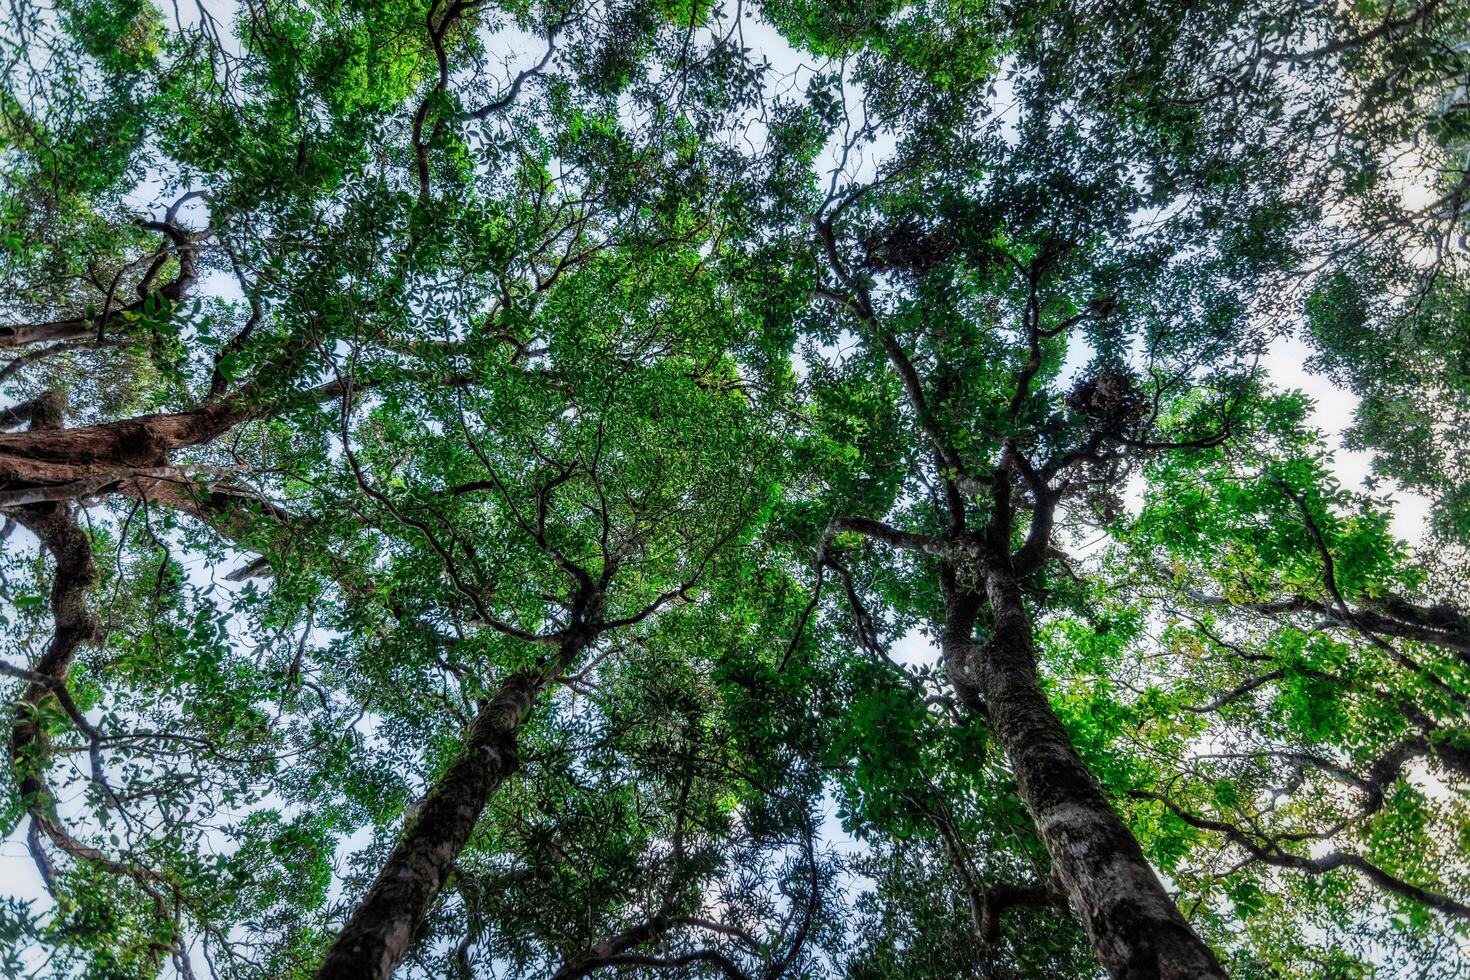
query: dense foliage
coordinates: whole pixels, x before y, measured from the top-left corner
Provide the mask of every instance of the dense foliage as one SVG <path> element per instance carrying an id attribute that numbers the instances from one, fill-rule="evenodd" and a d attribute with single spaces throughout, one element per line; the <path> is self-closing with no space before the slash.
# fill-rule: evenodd
<path id="1" fill-rule="evenodd" d="M 39 884 L 0 898 L 0 965 L 24 976 L 392 977 L 1452 977 L 1470 970 L 1470 444 L 1470 9 L 1448 0 L 1145 2 L 554 0 L 17 1 L 1 14 L 0 162 L 0 657 L 10 762 L 0 788 L 5 880 Z M 1300 339 L 1313 369 L 1359 396 L 1355 419 L 1328 419 L 1270 374 Z M 1375 477 L 1360 488 L 1340 482 L 1326 423 L 1373 456 Z M 1394 489 L 1423 494 L 1431 517 L 1419 541 L 1396 535 Z"/>

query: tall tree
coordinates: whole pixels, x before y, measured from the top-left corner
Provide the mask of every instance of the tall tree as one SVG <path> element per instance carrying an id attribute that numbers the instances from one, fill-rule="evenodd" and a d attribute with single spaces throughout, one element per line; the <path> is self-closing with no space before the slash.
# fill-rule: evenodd
<path id="1" fill-rule="evenodd" d="M 839 503 L 815 547 L 843 582 L 860 642 L 881 652 L 885 627 L 925 622 L 959 700 L 986 718 L 1050 856 L 1057 885 L 1081 917 L 1101 961 L 1115 977 L 1222 975 L 1221 967 L 1177 909 L 1047 701 L 1035 635 L 1047 620 L 1059 521 L 1095 514 L 1104 531 L 1121 516 L 1116 498 L 1133 469 L 1154 460 L 1262 439 L 1246 422 L 1257 358 L 1272 335 L 1257 325 L 1267 312 L 1292 316 L 1282 297 L 1300 296 L 1318 245 L 1303 236 L 1327 207 L 1366 199 L 1340 181 L 1296 180 L 1281 159 L 1316 160 L 1315 140 L 1329 128 L 1353 138 L 1353 153 L 1387 153 L 1382 114 L 1344 120 L 1332 92 L 1307 88 L 1312 110 L 1284 117 L 1292 80 L 1276 71 L 1247 72 L 1223 95 L 1217 87 L 1239 52 L 1232 31 L 1266 30 L 1268 11 L 1223 11 L 1196 22 L 1151 14 L 1124 39 L 1107 19 L 1037 20 L 1003 75 L 1015 98 L 998 103 L 991 87 L 996 62 L 964 43 L 977 24 L 942 6 L 858 16 L 839 10 L 805 20 L 808 44 L 848 55 L 849 73 L 834 75 L 824 111 L 846 131 L 829 191 L 810 213 L 821 276 L 812 292 L 842 317 L 835 329 L 814 311 L 810 328 L 826 344 L 842 344 L 845 327 L 862 351 L 832 363 L 832 384 L 872 386 L 866 398 L 850 401 L 854 428 L 887 429 L 875 416 L 892 412 L 910 435 L 892 454 L 868 460 L 871 473 L 902 466 L 908 479 L 864 512 Z M 1255 858 L 1314 873 L 1354 866 L 1381 885 L 1453 917 L 1464 904 L 1401 880 L 1355 855 L 1281 856 L 1222 831 Z M 916 556 L 904 575 L 883 574 L 865 598 L 834 549 L 859 538 Z M 1354 599 L 1332 597 L 1330 611 L 1368 633 L 1393 663 L 1417 663 L 1378 634 L 1406 636 L 1405 623 L 1354 609 L 1383 586 L 1371 586 Z M 898 147 L 873 177 L 849 176 L 864 142 L 886 134 Z M 1432 750 L 1421 738 L 1388 754 L 1366 785 L 1398 779 L 1406 757 Z M 942 35 L 951 46 L 918 59 L 896 39 Z M 1425 10 L 1408 24 L 1376 32 L 1386 42 L 1435 19 Z M 1314 569 L 1330 584 L 1333 545 L 1323 540 Z M 1372 48 L 1372 36 L 1342 42 L 1355 51 Z M 1453 706 L 1457 682 L 1435 678 Z M 1456 737 L 1431 718 L 1421 728 Z M 1119 803 L 1132 778 L 1110 787 Z M 1326 489 L 1282 491 L 1321 499 Z M 1331 46 L 1302 58 L 1332 60 Z"/>
<path id="2" fill-rule="evenodd" d="M 52 902 L 0 904 L 0 933 L 45 950 L 57 975 L 383 976 L 1098 976 L 1128 977 L 1452 975 L 1465 959 L 1470 617 L 1451 549 L 1464 539 L 1454 420 L 1462 413 L 1465 13 L 1458 3 L 814 3 L 263 1 L 230 10 L 65 1 L 6 9 L 0 316 L 0 665 L 11 687 L 5 829 L 26 842 Z M 1325 370 L 1363 396 L 1351 444 L 1376 450 L 1381 472 L 1435 497 L 1435 553 L 1394 539 L 1392 501 L 1339 483 L 1308 400 L 1270 384 L 1279 338 L 1309 335 Z"/>

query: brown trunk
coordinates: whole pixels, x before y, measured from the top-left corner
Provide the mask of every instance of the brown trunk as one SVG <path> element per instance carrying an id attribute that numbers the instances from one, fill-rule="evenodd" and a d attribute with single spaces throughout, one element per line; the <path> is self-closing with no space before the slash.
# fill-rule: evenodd
<path id="1" fill-rule="evenodd" d="M 0 349 L 16 347 L 45 342 L 61 342 L 95 337 L 98 331 L 95 324 L 83 318 L 63 320 L 41 323 L 0 326 Z"/>
<path id="2" fill-rule="evenodd" d="M 0 326 L 0 350 L 42 343 L 61 343 L 92 338 L 101 340 L 106 331 L 120 325 L 126 315 L 147 309 L 149 302 L 157 296 L 176 304 L 186 298 L 197 281 L 196 249 L 198 240 L 208 233 L 190 236 L 184 234 L 174 225 L 149 222 L 145 226 L 164 233 L 172 241 L 179 264 L 176 277 L 152 293 L 147 293 L 148 285 L 161 260 L 157 259 L 140 287 L 146 293 L 132 303 L 116 306 L 109 296 L 106 317 L 91 316 L 70 318 L 39 323 L 27 323 Z"/>
<path id="3" fill-rule="evenodd" d="M 494 699 L 475 716 L 460 754 L 425 796 L 414 819 L 380 871 L 376 881 L 342 929 L 317 974 L 315 980 L 387 980 L 411 946 L 418 927 L 430 909 L 490 797 L 517 768 L 516 742 L 523 717 L 548 684 L 551 671 L 518 673 L 507 679 Z"/>
<path id="4" fill-rule="evenodd" d="M 31 673 L 49 678 L 49 684 L 36 679 L 28 683 L 17 706 L 10 744 L 12 763 L 16 768 L 20 793 L 27 806 L 39 806 L 50 810 L 51 800 L 42 775 L 51 750 L 37 709 L 57 693 L 56 685 L 64 685 L 76 655 L 84 645 L 93 641 L 99 625 L 86 606 L 87 592 L 97 581 L 90 543 L 68 504 L 60 503 L 16 510 L 17 520 L 35 534 L 54 557 L 55 570 L 50 602 L 56 628 L 43 656 L 30 667 Z"/>
<path id="5" fill-rule="evenodd" d="M 114 474 L 121 480 L 134 469 L 167 467 L 171 450 L 205 443 L 247 418 L 246 412 L 224 401 L 198 410 L 174 414 L 158 414 L 68 429 L 0 433 L 0 490 L 9 491 L 49 484 L 60 484 Z"/>
<path id="6" fill-rule="evenodd" d="M 1054 875 L 1083 922 L 1100 962 L 1115 980 L 1223 980 L 1227 976 L 1214 955 L 1187 924 L 1136 841 L 1104 795 L 1056 717 L 1038 681 L 1031 626 L 1017 583 L 1008 569 L 991 568 L 984 581 L 994 620 L 993 638 L 974 651 L 973 670 L 992 730 L 1008 756 L 1022 799 L 1052 860 Z"/>

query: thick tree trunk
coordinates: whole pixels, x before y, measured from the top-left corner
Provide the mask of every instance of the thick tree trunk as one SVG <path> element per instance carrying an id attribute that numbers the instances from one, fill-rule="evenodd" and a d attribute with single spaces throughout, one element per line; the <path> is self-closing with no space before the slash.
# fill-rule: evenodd
<path id="1" fill-rule="evenodd" d="M 411 946 L 418 927 L 430 909 L 490 797 L 517 768 L 517 737 L 525 714 L 546 687 L 554 671 L 522 672 L 508 677 L 494 699 L 473 719 L 463 750 L 422 800 L 418 813 L 380 871 L 375 882 L 339 934 L 316 976 L 317 980 L 387 980 Z"/>
<path id="2" fill-rule="evenodd" d="M 50 602 L 56 628 L 43 656 L 29 668 L 37 678 L 28 683 L 17 706 L 10 742 L 11 761 L 16 770 L 20 794 L 27 807 L 49 810 L 52 805 L 43 774 L 51 751 L 38 708 L 58 693 L 58 687 L 65 685 L 74 658 L 86 644 L 93 642 L 100 625 L 86 606 L 87 593 L 97 580 L 90 542 L 68 504 L 60 503 L 21 509 L 15 512 L 18 522 L 33 532 L 51 553 L 56 564 Z"/>
<path id="3" fill-rule="evenodd" d="M 245 420 L 249 413 L 226 401 L 195 410 L 174 414 L 157 414 L 69 429 L 0 433 L 0 490 L 11 491 L 46 485 L 62 484 L 98 477 L 126 478 L 138 469 L 168 467 L 170 451 L 207 442 Z"/>
<path id="4" fill-rule="evenodd" d="M 338 399 L 354 387 L 350 379 L 336 380 L 299 392 L 263 397 L 267 377 L 273 385 L 285 382 L 299 366 L 299 350 L 259 374 L 233 395 L 210 401 L 195 409 L 174 413 L 159 413 L 65 429 L 51 427 L 44 431 L 0 432 L 0 494 L 18 495 L 30 490 L 43 491 L 40 501 L 9 500 L 10 505 L 90 495 L 125 480 L 158 475 L 152 471 L 169 468 L 172 451 L 207 443 L 246 421 L 264 416 L 294 402 L 319 403 Z M 30 411 L 29 403 L 0 417 L 0 427 L 21 422 L 19 409 Z M 76 484 L 70 497 L 63 493 L 45 496 L 45 490 L 65 490 L 69 484 Z M 466 384 L 468 379 L 456 376 L 439 383 Z M 358 391 L 372 386 L 366 382 L 355 386 Z"/>
<path id="5" fill-rule="evenodd" d="M 50 604 L 56 630 L 43 656 L 29 668 L 33 676 L 19 700 L 11 733 L 10 752 L 23 802 L 35 813 L 38 807 L 49 810 L 52 806 L 43 774 L 50 752 L 44 726 L 36 710 L 51 697 L 66 697 L 65 686 L 73 660 L 84 645 L 93 641 L 100 625 L 87 607 L 87 595 L 97 579 L 91 544 L 69 503 L 50 503 L 13 510 L 16 521 L 36 535 L 43 547 L 51 552 L 55 565 Z M 31 428 L 28 434 L 41 438 L 57 433 L 63 421 L 65 398 L 57 392 L 48 390 L 20 407 Z"/>
<path id="6" fill-rule="evenodd" d="M 1039 684 L 1031 625 L 1017 584 L 1009 569 L 991 568 L 984 579 L 995 625 L 991 639 L 973 652 L 972 671 L 988 715 L 990 728 L 1008 756 L 1024 803 L 1053 862 L 1053 872 L 1085 926 L 1099 960 L 1115 980 L 1224 980 L 1226 974 L 1211 951 L 1187 924 L 1136 841 L 1104 795 L 1061 726 Z"/>

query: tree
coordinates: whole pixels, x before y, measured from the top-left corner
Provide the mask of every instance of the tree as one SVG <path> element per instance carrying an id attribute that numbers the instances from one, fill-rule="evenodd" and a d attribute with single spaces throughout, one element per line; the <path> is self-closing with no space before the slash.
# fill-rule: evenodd
<path id="1" fill-rule="evenodd" d="M 54 904 L 4 907 L 3 930 L 53 952 L 56 973 L 270 976 L 1029 976 L 1334 976 L 1453 972 L 1470 917 L 1464 836 L 1470 615 L 1444 565 L 1392 537 L 1389 501 L 1338 484 L 1306 399 L 1269 383 L 1274 340 L 1309 330 L 1326 369 L 1364 395 L 1356 436 L 1397 480 L 1438 494 L 1441 540 L 1460 535 L 1451 422 L 1464 402 L 1458 371 L 1465 13 L 1455 5 L 966 3 L 524 3 L 270 0 L 218 17 L 115 0 L 7 13 L 6 162 L 0 508 L 5 514 L 3 671 L 14 681 L 6 829 L 25 834 Z M 1427 207 L 1400 194 L 1405 179 L 1440 168 Z M 1425 386 L 1441 394 L 1437 411 L 1404 407 Z"/>
<path id="2" fill-rule="evenodd" d="M 842 165 L 812 219 L 825 272 L 815 296 L 839 309 L 864 352 L 845 364 L 838 384 L 861 384 L 886 362 L 893 384 L 853 401 L 853 429 L 884 429 L 873 416 L 892 411 L 910 434 L 891 455 L 865 463 L 876 474 L 898 466 L 910 476 L 891 498 L 832 519 L 816 547 L 843 580 L 861 642 L 880 651 L 883 625 L 831 549 L 854 536 L 916 555 L 916 564 L 878 578 L 877 607 L 902 610 L 891 630 L 919 621 L 938 644 L 951 687 L 999 741 L 1048 852 L 1057 883 L 1085 922 L 1101 961 L 1114 976 L 1218 975 L 1220 969 L 1164 893 L 1138 845 L 1109 805 L 1040 689 L 1035 631 L 1047 620 L 1057 519 L 1093 510 L 1101 530 L 1119 525 L 1117 494 L 1131 470 L 1155 459 L 1251 444 L 1267 435 L 1244 425 L 1256 374 L 1249 357 L 1266 340 L 1254 323 L 1309 255 L 1293 238 L 1330 203 L 1353 200 L 1339 183 L 1295 183 L 1261 148 L 1313 151 L 1313 138 L 1330 123 L 1381 154 L 1381 131 L 1326 111 L 1281 116 L 1288 80 L 1267 73 L 1230 97 L 1183 101 L 1173 94 L 1215 86 L 1232 57 L 1230 33 L 1261 14 L 1130 34 L 1150 47 L 1141 53 L 1099 21 L 1055 33 L 1045 20 L 1008 80 L 1016 93 L 1012 119 L 999 116 L 982 74 L 939 73 L 894 54 L 893 24 L 875 16 L 865 38 L 840 14 L 826 25 L 853 56 L 852 82 L 862 94 L 840 105 L 849 127 L 841 161 L 876 134 L 892 133 L 899 148 L 873 179 L 848 182 Z M 1361 585 L 1353 600 L 1338 594 L 1322 520 L 1304 511 L 1320 539 L 1313 571 L 1328 587 L 1316 606 L 1369 636 L 1391 661 L 1419 673 L 1423 666 L 1378 633 L 1407 638 L 1427 624 L 1424 610 L 1396 602 L 1403 619 L 1351 607 L 1374 601 L 1384 585 Z M 1419 734 L 1389 750 L 1358 783 L 1371 795 L 1365 819 L 1411 755 L 1435 754 L 1455 771 L 1453 721 L 1462 683 L 1429 673 L 1449 713 L 1435 717 L 1408 701 Z M 1457 917 L 1464 904 L 1399 879 L 1356 854 L 1334 852 L 1322 859 L 1280 852 L 1283 837 L 1260 840 L 1196 820 L 1257 860 L 1316 873 L 1352 866 L 1390 890 Z M 944 12 L 913 12 L 900 30 L 906 35 L 947 32 Z M 1082 370 L 1070 388 L 1060 385 L 1070 335 L 1084 335 Z M 1136 772 L 1116 774 L 1113 791 L 1147 795 Z M 1372 40 L 1356 38 L 1309 54 L 1311 61 Z M 1242 125 L 1275 142 L 1241 142 Z M 1199 69 L 1185 65 L 1186 52 L 1207 56 Z M 974 69 L 962 44 L 953 64 Z M 1080 54 L 1102 54 L 1077 74 Z M 842 338 L 812 321 L 828 344 Z"/>

